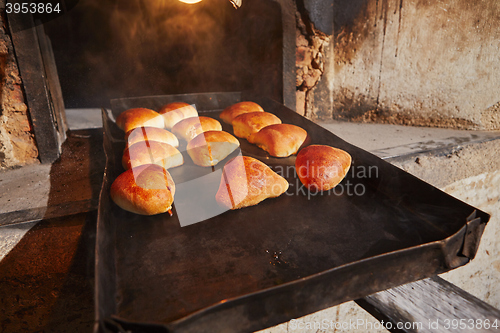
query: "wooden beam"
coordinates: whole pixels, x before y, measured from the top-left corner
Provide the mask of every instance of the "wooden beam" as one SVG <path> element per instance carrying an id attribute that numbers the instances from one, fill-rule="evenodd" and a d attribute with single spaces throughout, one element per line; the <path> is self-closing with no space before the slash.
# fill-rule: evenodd
<path id="1" fill-rule="evenodd" d="M 409 332 L 413 333 L 430 332 L 446 333 L 451 332 L 500 332 L 500 310 L 493 307 L 454 285 L 436 276 L 434 277 L 407 284 L 368 296 L 356 302 L 380 321 L 384 320 L 384 326 L 392 332 Z"/>
<path id="2" fill-rule="evenodd" d="M 66 133 L 69 129 L 67 123 L 64 104 L 63 97 L 56 65 L 51 42 L 49 38 L 46 34 L 42 23 L 35 26 L 36 29 L 37 37 L 39 41 L 40 50 L 44 66 L 46 82 L 45 83 L 49 95 L 48 97 L 51 102 L 50 106 L 52 113 L 58 138 L 58 146 L 61 147 L 62 143 L 67 139 Z"/>
<path id="3" fill-rule="evenodd" d="M 296 21 L 295 17 L 296 13 L 296 5 L 294 0 L 273 0 L 280 4 L 281 8 L 283 31 L 283 61 L 282 66 L 283 88 L 283 104 L 287 107 L 295 111 L 296 111 L 296 54 Z"/>
<path id="4" fill-rule="evenodd" d="M 64 116 L 57 117 L 55 113 L 64 114 L 64 109 L 54 110 L 54 107 L 64 108 L 62 101 L 54 99 L 60 93 L 54 88 L 51 92 L 49 80 L 54 78 L 54 71 L 47 73 L 47 67 L 55 63 L 47 61 L 48 52 L 43 53 L 51 45 L 45 40 L 40 40 L 40 28 L 36 28 L 31 14 L 15 15 L 7 15 L 14 50 L 23 84 L 27 104 L 32 123 L 40 159 L 42 163 L 51 163 L 59 157 L 61 144 L 65 137 L 66 126 Z"/>

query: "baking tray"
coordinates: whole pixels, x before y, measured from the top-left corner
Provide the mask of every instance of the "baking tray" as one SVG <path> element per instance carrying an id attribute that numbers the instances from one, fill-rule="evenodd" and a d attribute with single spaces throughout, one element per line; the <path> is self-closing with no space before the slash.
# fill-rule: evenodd
<path id="1" fill-rule="evenodd" d="M 373 155 L 344 141 L 330 132 L 274 101 L 237 93 L 206 93 L 121 99 L 112 101 L 112 111 L 103 109 L 104 141 L 107 163 L 99 204 L 96 253 L 96 331 L 171 332 L 250 332 L 275 325 L 346 301 L 357 299 L 382 290 L 438 274 L 465 264 L 474 257 L 489 215 L 447 194 Z M 309 132 L 308 144 L 323 144 L 347 150 L 353 158 L 351 170 L 334 191 L 319 194 L 304 191 L 294 172 L 294 156 L 287 158 L 274 158 L 242 139 L 241 150 L 234 153 L 252 156 L 265 162 L 289 181 L 290 189 L 278 198 L 266 200 L 255 206 L 233 211 L 217 211 L 214 196 L 220 181 L 220 171 L 226 160 L 213 169 L 195 166 L 185 152 L 185 165 L 170 170 L 177 187 L 174 205 L 174 215 L 139 216 L 122 210 L 109 199 L 109 188 L 114 179 L 122 172 L 121 155 L 124 148 L 123 134 L 112 120 L 121 112 L 131 107 L 147 107 L 155 109 L 168 102 L 179 101 L 195 104 L 200 114 L 216 118 L 224 107 L 243 100 L 254 100 L 286 123 L 296 124 Z M 182 224 L 191 209 L 190 223 Z M 232 133 L 231 127 L 223 124 L 225 130 Z"/>

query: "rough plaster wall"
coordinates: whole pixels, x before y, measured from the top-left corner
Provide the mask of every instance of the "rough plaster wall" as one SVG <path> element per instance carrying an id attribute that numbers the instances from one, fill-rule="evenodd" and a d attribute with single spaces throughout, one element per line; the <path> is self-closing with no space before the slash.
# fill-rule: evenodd
<path id="1" fill-rule="evenodd" d="M 335 61 L 333 117 L 365 121 L 378 121 L 403 124 L 474 129 L 500 129 L 500 60 L 498 55 L 500 50 L 500 2 L 493 0 L 472 1 L 466 0 L 358 0 L 352 1 L 336 0 L 334 42 Z"/>
<path id="2" fill-rule="evenodd" d="M 7 33 L 5 22 L 4 12 L 2 11 L 0 18 L 0 107 L 0 169 L 22 165 L 37 162 L 38 151 L 37 151 L 26 104 L 24 102 L 24 97 L 21 85 L 21 80 L 14 56 L 13 48 L 10 38 Z M 3 1 L 0 1 L 0 7 L 3 7 Z"/>
<path id="3" fill-rule="evenodd" d="M 334 54 L 333 38 L 331 38 L 328 43 L 324 46 L 322 55 L 324 60 L 324 71 L 321 79 L 316 86 L 313 93 L 315 103 L 313 104 L 312 109 L 313 118 L 322 119 L 327 119 L 332 117 L 332 115 L 334 104 L 334 87 L 335 77 Z"/>

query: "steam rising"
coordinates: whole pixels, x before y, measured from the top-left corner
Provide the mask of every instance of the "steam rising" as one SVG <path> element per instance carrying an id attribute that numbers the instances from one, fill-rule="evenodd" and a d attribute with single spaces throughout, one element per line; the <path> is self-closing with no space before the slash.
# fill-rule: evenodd
<path id="1" fill-rule="evenodd" d="M 206 0 L 193 6 L 172 0 L 84 0 L 70 19 L 72 25 L 79 24 L 79 46 L 84 45 L 83 53 L 75 54 L 74 65 L 88 64 L 88 68 L 81 68 L 80 72 L 84 75 L 83 80 L 71 79 L 75 81 L 72 89 L 89 90 L 93 92 L 91 98 L 106 102 L 112 98 L 163 94 L 186 93 L 208 91 L 230 91 L 244 88 L 241 83 L 243 67 L 235 59 L 245 58 L 244 42 L 239 42 L 238 32 L 235 26 L 235 10 L 228 0 Z M 81 86 L 81 81 L 90 82 L 90 86 Z"/>
<path id="2" fill-rule="evenodd" d="M 277 3 L 267 0 L 252 0 L 236 10 L 229 0 L 205 0 L 196 4 L 185 4 L 175 0 L 80 0 L 75 8 L 63 16 L 44 25 L 46 32 L 51 38 L 66 106 L 72 108 L 109 106 L 110 99 L 127 97 L 223 91 L 238 91 L 254 89 L 278 99 L 281 95 L 281 90 L 282 32 L 280 7 Z"/>

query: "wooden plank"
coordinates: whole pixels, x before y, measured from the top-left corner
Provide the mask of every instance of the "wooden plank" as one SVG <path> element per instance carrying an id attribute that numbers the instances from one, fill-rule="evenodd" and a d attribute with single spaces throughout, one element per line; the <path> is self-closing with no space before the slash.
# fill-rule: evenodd
<path id="1" fill-rule="evenodd" d="M 52 102 L 52 106 L 51 110 L 53 113 L 53 117 L 58 135 L 58 143 L 60 147 L 65 140 L 67 139 L 66 133 L 68 129 L 62 92 L 54 56 L 51 42 L 49 38 L 46 34 L 42 24 L 36 26 L 37 37 L 39 41 L 40 50 L 46 76 L 46 88 L 49 93 L 49 97 Z"/>
<path id="2" fill-rule="evenodd" d="M 384 326 L 392 332 L 409 332 L 413 333 L 430 332 L 500 332 L 500 310 L 493 307 L 454 285 L 436 276 L 434 277 L 407 284 L 374 294 L 356 302 L 379 320 L 384 320 Z"/>
<path id="3" fill-rule="evenodd" d="M 44 68 L 43 61 L 39 46 L 39 42 L 31 14 L 16 15 L 11 13 L 8 18 L 14 50 L 26 95 L 26 103 L 29 109 L 30 115 L 32 121 L 35 138 L 39 153 L 39 157 L 42 163 L 51 163 L 59 157 L 60 153 L 60 144 L 51 105 L 50 95 L 46 85 L 46 76 Z"/>
<path id="4" fill-rule="evenodd" d="M 87 199 L 85 200 L 68 202 L 52 206 L 34 208 L 0 214 L 0 226 L 4 226 L 39 221 L 45 219 L 49 219 L 89 212 L 98 208 L 98 204 L 97 199 Z"/>
<path id="5" fill-rule="evenodd" d="M 276 0 L 281 6 L 283 32 L 283 62 L 282 66 L 283 90 L 283 104 L 287 107 L 295 111 L 296 111 L 296 57 L 295 53 L 296 45 L 296 23 L 295 19 L 296 9 L 296 5 L 294 1 L 290 0 Z"/>

